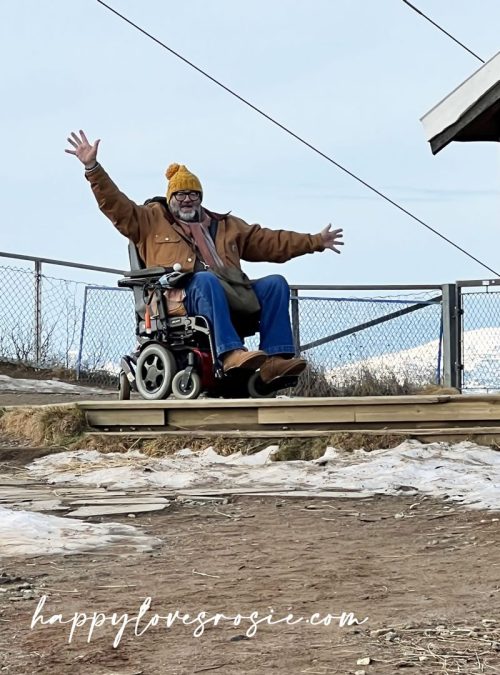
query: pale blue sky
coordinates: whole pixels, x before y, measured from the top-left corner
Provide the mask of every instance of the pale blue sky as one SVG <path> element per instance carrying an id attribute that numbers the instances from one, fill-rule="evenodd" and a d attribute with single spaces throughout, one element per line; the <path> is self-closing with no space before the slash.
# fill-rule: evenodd
<path id="1" fill-rule="evenodd" d="M 117 18 L 94 0 L 22 0 L 1 5 L 0 54 L 2 61 L 2 161 L 0 165 L 3 208 L 1 250 L 117 267 L 127 267 L 126 243 L 97 208 L 78 161 L 63 152 L 69 130 L 83 128 L 92 139 L 102 138 L 99 159 L 123 191 L 138 202 L 165 191 L 164 169 L 172 161 L 184 163 L 202 179 L 207 207 L 220 211 L 230 210 L 244 219 L 271 227 L 318 233 L 328 222 L 344 228 L 346 245 L 341 256 L 328 252 L 303 257 L 284 265 L 245 266 L 252 276 L 279 270 L 293 283 L 345 284 L 442 282 L 491 276 L 478 265 L 387 204 Z M 492 144 L 453 144 L 433 157 L 418 118 L 480 66 L 477 61 L 413 12 L 400 0 L 287 0 L 239 2 L 232 0 L 194 0 L 190 2 L 109 0 L 114 7 L 393 198 L 496 269 L 500 268 L 500 241 L 498 148 Z M 415 0 L 419 7 L 487 60 L 498 51 L 499 0 Z"/>

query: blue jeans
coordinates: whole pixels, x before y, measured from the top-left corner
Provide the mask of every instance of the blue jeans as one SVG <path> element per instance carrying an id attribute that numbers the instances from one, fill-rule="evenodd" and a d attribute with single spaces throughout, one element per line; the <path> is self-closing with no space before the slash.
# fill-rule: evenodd
<path id="1" fill-rule="evenodd" d="M 213 332 L 216 351 L 218 357 L 231 350 L 243 348 L 244 344 L 231 322 L 229 306 L 222 286 L 216 276 L 208 270 L 195 273 L 187 286 L 185 304 L 188 315 L 203 315 L 209 322 Z M 260 323 L 260 349 L 269 354 L 295 354 L 289 312 L 290 289 L 285 278 L 279 275 L 273 275 L 251 282 L 261 306 Z"/>

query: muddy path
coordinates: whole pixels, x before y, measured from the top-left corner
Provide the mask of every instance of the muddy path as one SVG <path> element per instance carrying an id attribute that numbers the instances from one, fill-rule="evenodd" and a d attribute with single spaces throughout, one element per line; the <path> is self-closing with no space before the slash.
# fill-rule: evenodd
<path id="1" fill-rule="evenodd" d="M 114 518 L 118 522 L 132 523 L 163 541 L 155 552 L 129 555 L 103 551 L 77 555 L 2 559 L 0 583 L 0 670 L 4 674 L 174 674 L 208 673 L 261 675 L 268 673 L 346 674 L 360 672 L 384 675 L 407 672 L 429 675 L 439 673 L 500 673 L 500 547 L 499 522 L 496 513 L 470 510 L 415 496 L 327 500 L 320 499 L 238 497 L 205 503 L 187 499 L 177 500 L 160 513 Z M 210 618 L 218 612 L 230 617 L 258 612 L 258 618 L 282 619 L 291 614 L 298 623 L 260 624 L 252 636 L 250 619 L 235 623 L 224 619 L 217 627 L 208 622 L 201 637 L 192 636 L 199 623 L 187 625 L 181 619 L 187 613 L 194 617 L 204 610 Z M 59 613 L 67 621 L 79 612 L 81 624 L 68 644 L 70 624 L 29 626 L 41 596 L 47 596 L 42 615 L 46 618 Z M 88 640 L 91 614 L 127 613 L 130 620 L 117 647 L 112 647 L 119 629 L 106 621 Z M 338 617 L 327 626 L 320 622 L 329 614 L 336 617 L 350 611 L 363 624 L 340 628 Z M 180 614 L 169 629 L 162 620 L 139 635 L 155 613 L 163 617 L 177 610 Z M 137 625 L 132 620 L 148 596 L 152 605 Z"/>

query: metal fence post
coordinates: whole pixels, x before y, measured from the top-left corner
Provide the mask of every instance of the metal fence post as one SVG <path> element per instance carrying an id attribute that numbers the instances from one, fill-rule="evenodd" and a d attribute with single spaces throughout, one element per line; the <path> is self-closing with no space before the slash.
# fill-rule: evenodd
<path id="1" fill-rule="evenodd" d="M 85 286 L 84 290 L 84 294 L 82 314 L 82 320 L 80 333 L 79 346 L 76 365 L 76 380 L 80 379 L 81 368 L 83 351 L 83 347 L 85 327 L 87 304 L 87 296 L 88 286 Z"/>
<path id="2" fill-rule="evenodd" d="M 295 355 L 300 357 L 300 330 L 299 307 L 299 302 L 298 289 L 292 287 L 291 292 L 291 314 L 292 332 L 294 341 L 295 349 Z"/>
<path id="3" fill-rule="evenodd" d="M 448 387 L 454 387 L 461 391 L 462 385 L 462 351 L 461 347 L 462 343 L 462 324 L 461 291 L 457 284 L 444 284 L 442 288 L 442 315 L 443 337 L 443 386 Z"/>
<path id="4" fill-rule="evenodd" d="M 35 341 L 35 366 L 40 368 L 42 359 L 42 305 L 41 307 L 42 299 L 42 264 L 41 260 L 35 260 Z"/>

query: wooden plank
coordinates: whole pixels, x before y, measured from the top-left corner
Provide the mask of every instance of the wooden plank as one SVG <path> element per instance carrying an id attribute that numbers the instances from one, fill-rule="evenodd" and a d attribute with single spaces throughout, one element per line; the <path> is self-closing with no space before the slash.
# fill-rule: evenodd
<path id="1" fill-rule="evenodd" d="M 318 437 L 331 435 L 332 432 L 328 430 L 279 430 L 273 431 L 269 430 L 247 429 L 234 430 L 230 429 L 213 430 L 213 429 L 204 430 L 194 429 L 188 429 L 148 431 L 111 431 L 107 432 L 95 431 L 86 432 L 86 436 L 94 437 L 117 438 L 128 438 L 132 439 L 141 438 L 217 438 L 221 437 L 228 438 L 281 438 L 286 436 L 295 437 Z"/>
<path id="2" fill-rule="evenodd" d="M 83 505 L 88 506 L 111 505 L 153 504 L 161 504 L 168 505 L 170 502 L 163 497 L 148 496 L 140 497 L 132 497 L 126 494 L 124 497 L 82 498 L 70 501 L 70 506 L 79 506 Z"/>
<path id="3" fill-rule="evenodd" d="M 166 411 L 166 422 L 169 427 L 189 428 L 218 427 L 230 427 L 237 428 L 243 426 L 254 426 L 258 424 L 258 410 L 255 406 L 254 408 L 226 409 L 211 409 L 207 410 L 186 408 Z"/>
<path id="4" fill-rule="evenodd" d="M 93 427 L 105 426 L 103 427 L 124 425 L 129 426 L 153 425 L 163 426 L 165 422 L 165 413 L 163 409 L 124 410 L 95 409 L 86 411 L 86 418 L 89 425 Z"/>
<path id="5" fill-rule="evenodd" d="M 299 497 L 315 498 L 319 497 L 326 498 L 330 497 L 335 498 L 347 498 L 366 499 L 375 497 L 373 492 L 366 490 L 359 489 L 341 488 L 337 490 L 328 490 L 316 491 L 313 489 L 309 490 L 289 489 L 285 488 L 281 489 L 271 488 L 267 489 L 263 488 L 258 489 L 246 488 L 241 488 L 212 490 L 202 488 L 196 491 L 192 491 L 187 494 L 185 490 L 179 491 L 178 495 L 187 496 L 194 500 L 201 496 L 223 496 L 225 495 L 246 496 L 244 495 L 269 497 L 273 496 L 288 497 L 292 498 Z"/>
<path id="6" fill-rule="evenodd" d="M 478 420 L 485 420 L 500 421 L 500 401 L 495 402 L 483 401 L 453 401 L 446 403 L 440 403 L 430 406 L 415 405 L 411 406 L 399 405 L 389 405 L 366 408 L 361 407 L 356 409 L 355 419 L 357 423 L 370 422 L 399 422 L 410 421 L 414 422 L 429 421 L 450 421 L 459 420 L 463 421 Z"/>
<path id="7" fill-rule="evenodd" d="M 257 430 L 253 429 L 245 430 L 177 430 L 102 432 L 98 431 L 86 432 L 85 436 L 96 437 L 129 439 L 145 438 L 179 438 L 180 440 L 188 438 L 238 438 L 259 439 L 308 438 L 329 437 L 337 433 L 373 435 L 372 436 L 393 434 L 398 435 L 410 435 L 416 437 L 431 434 L 436 436 L 441 435 L 453 434 L 463 436 L 482 434 L 500 435 L 500 427 L 470 426 L 463 427 L 409 428 L 405 427 L 377 429 L 369 428 L 344 428 L 320 430 L 303 429 L 297 430 Z"/>
<path id="8" fill-rule="evenodd" d="M 143 410 L 196 408 L 230 408 L 263 407 L 275 408 L 286 407 L 292 405 L 298 408 L 308 408 L 320 405 L 341 406 L 379 406 L 396 404 L 421 405 L 460 401 L 466 402 L 483 401 L 491 403 L 500 403 L 500 396 L 496 394 L 465 394 L 461 395 L 445 394 L 424 395 L 384 396 L 358 397 L 299 397 L 288 399 L 228 399 L 202 398 L 191 401 L 183 401 L 172 399 L 157 401 L 148 401 L 140 399 L 135 399 L 127 401 L 120 401 L 116 399 L 55 403 L 39 405 L 27 405 L 4 406 L 5 410 L 21 408 L 58 407 L 68 408 L 77 407 L 84 410 Z"/>
<path id="9" fill-rule="evenodd" d="M 57 499 L 48 499 L 44 500 L 37 500 L 29 503 L 24 502 L 20 503 L 12 500 L 11 504 L 15 504 L 22 507 L 23 509 L 36 512 L 53 511 L 67 511 L 69 507 L 64 505 L 61 500 Z"/>
<path id="10" fill-rule="evenodd" d="M 186 401 L 182 401 L 171 398 L 158 401 L 148 401 L 137 399 L 127 401 L 109 400 L 97 400 L 77 402 L 73 404 L 85 410 L 98 409 L 133 409 L 152 408 L 179 409 L 191 408 L 196 409 L 223 408 L 228 409 L 232 408 L 263 407 L 277 408 L 291 406 L 308 408 L 320 405 L 338 406 L 351 405 L 383 405 L 396 403 L 405 404 L 418 404 L 422 405 L 442 402 L 458 398 L 474 398 L 462 395 L 455 396 L 447 394 L 448 395 L 416 395 L 394 396 L 344 397 L 296 397 L 279 399 L 230 399 L 202 398 Z M 500 400 L 500 396 L 490 395 L 490 398 Z"/>
<path id="11" fill-rule="evenodd" d="M 140 431 L 111 431 L 107 432 L 95 431 L 86 432 L 85 436 L 112 438 L 128 438 L 132 439 L 141 438 L 205 438 L 209 439 L 222 437 L 227 438 L 267 438 L 280 439 L 284 437 L 318 437 L 331 435 L 333 431 L 327 430 L 284 430 L 278 429 L 274 431 L 270 430 L 244 429 L 237 430 L 224 428 L 219 430 L 181 429 L 176 430 Z"/>
<path id="12" fill-rule="evenodd" d="M 258 410 L 258 424 L 286 424 L 290 423 L 297 424 L 339 423 L 355 422 L 356 406 L 350 406 L 335 407 L 329 406 L 317 406 L 313 408 L 298 409 L 289 405 L 289 407 L 282 407 L 278 409 L 266 408 L 262 408 Z"/>
<path id="13" fill-rule="evenodd" d="M 68 517 L 88 517 L 106 515 L 114 515 L 134 513 L 139 513 L 157 511 L 165 509 L 168 504 L 160 503 L 154 504 L 148 503 L 150 504 L 134 504 L 116 505 L 82 506 L 72 511 L 67 514 Z"/>
<path id="14" fill-rule="evenodd" d="M 431 435 L 436 436 L 456 435 L 454 436 L 487 435 L 500 435 L 500 427 L 469 426 L 461 427 L 452 427 L 435 428 L 401 429 L 395 430 L 396 433 L 407 433 L 408 435 L 419 436 L 426 436 Z M 393 429 L 383 433 L 393 433 Z"/>
<path id="15" fill-rule="evenodd" d="M 488 445 L 492 444 L 500 446 L 500 433 L 495 434 L 491 433 L 484 434 L 478 433 L 469 434 L 453 433 L 449 433 L 440 435 L 433 432 L 429 432 L 418 436 L 418 440 L 428 443 L 437 442 L 458 443 L 466 440 L 470 440 L 479 445 Z"/>

